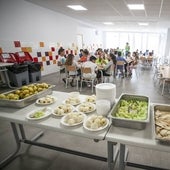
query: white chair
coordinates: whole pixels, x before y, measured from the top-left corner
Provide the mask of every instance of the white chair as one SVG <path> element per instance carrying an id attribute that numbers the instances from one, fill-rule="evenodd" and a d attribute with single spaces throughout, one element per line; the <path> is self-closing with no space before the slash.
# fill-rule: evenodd
<path id="1" fill-rule="evenodd" d="M 71 84 L 75 79 L 76 83 L 77 91 L 78 89 L 78 83 L 79 79 L 77 75 L 77 67 L 75 66 L 65 66 L 65 74 L 66 74 L 65 78 L 66 84 L 66 89 L 68 86 L 69 81 Z M 70 71 L 72 73 L 70 76 Z"/>
<path id="2" fill-rule="evenodd" d="M 162 82 L 162 93 L 161 93 L 163 97 L 164 94 L 165 86 L 166 82 L 169 86 L 170 84 L 170 79 L 163 79 Z"/>
<path id="3" fill-rule="evenodd" d="M 90 76 L 90 73 L 92 76 L 92 72 L 90 67 L 82 67 L 81 70 L 81 76 L 80 87 L 80 91 L 82 91 L 82 84 L 83 82 L 90 83 L 91 83 L 92 92 L 93 94 L 94 83 L 96 79 L 96 77 Z M 89 73 L 89 76 L 86 77 L 85 75 L 88 75 Z"/>
<path id="4" fill-rule="evenodd" d="M 135 65 L 129 66 L 130 71 L 131 69 L 131 75 L 133 72 L 134 71 L 137 78 L 139 77 L 140 72 L 140 68 L 139 64 L 137 64 Z"/>
<path id="5" fill-rule="evenodd" d="M 59 72 L 58 70 L 59 74 L 59 82 L 61 82 L 62 78 L 65 77 L 65 66 L 63 67 L 64 66 L 59 66 Z"/>
<path id="6" fill-rule="evenodd" d="M 121 73 L 122 77 L 124 77 L 124 66 L 125 62 L 123 61 L 117 61 L 116 66 L 116 73 L 119 77 Z M 119 69 L 118 67 L 119 65 Z"/>
<path id="7" fill-rule="evenodd" d="M 115 68 L 116 68 L 114 64 L 113 63 L 107 72 L 109 75 L 108 76 L 104 76 L 102 70 L 100 70 L 101 74 L 101 77 L 102 83 L 109 83 L 112 77 L 113 79 L 115 76 Z"/>

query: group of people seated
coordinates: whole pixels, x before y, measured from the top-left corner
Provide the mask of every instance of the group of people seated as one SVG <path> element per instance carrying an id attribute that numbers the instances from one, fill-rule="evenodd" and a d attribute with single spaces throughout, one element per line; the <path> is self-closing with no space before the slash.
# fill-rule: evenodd
<path id="1" fill-rule="evenodd" d="M 83 77 L 87 79 L 96 79 L 98 84 L 102 81 L 102 77 L 105 76 L 109 76 L 111 75 L 116 76 L 118 73 L 119 70 L 122 77 L 127 76 L 132 76 L 132 67 L 138 63 L 138 59 L 135 53 L 135 52 L 131 55 L 130 51 L 125 59 L 124 57 L 123 57 L 121 52 L 119 51 L 113 51 L 109 52 L 100 48 L 98 48 L 94 54 L 90 55 L 89 51 L 87 49 L 81 50 L 80 49 L 80 53 L 78 57 L 73 55 L 74 54 L 68 54 L 66 58 L 65 55 L 65 50 L 61 47 L 58 51 L 59 58 L 58 59 L 58 66 L 60 66 L 60 72 L 62 72 L 68 66 L 74 66 L 77 68 L 76 71 L 70 71 L 66 74 L 68 74 L 73 77 L 72 81 L 70 83 L 71 86 L 74 86 L 74 76 L 75 76 L 79 75 L 80 79 Z M 87 67 L 91 69 L 91 73 L 83 73 L 83 76 L 81 70 Z M 119 65 L 118 66 L 119 61 L 123 61 L 123 64 Z M 63 81 L 66 82 L 65 78 L 63 78 Z"/>

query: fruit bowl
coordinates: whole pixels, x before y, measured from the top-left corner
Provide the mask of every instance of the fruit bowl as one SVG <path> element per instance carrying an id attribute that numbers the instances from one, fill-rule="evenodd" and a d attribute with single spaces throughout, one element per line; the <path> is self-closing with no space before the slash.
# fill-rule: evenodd
<path id="1" fill-rule="evenodd" d="M 0 106 L 7 107 L 22 108 L 33 103 L 38 99 L 45 96 L 51 94 L 52 92 L 52 88 L 55 86 L 45 83 L 33 83 L 35 84 L 26 85 L 28 86 L 23 86 L 17 89 L 3 93 L 0 94 Z"/>

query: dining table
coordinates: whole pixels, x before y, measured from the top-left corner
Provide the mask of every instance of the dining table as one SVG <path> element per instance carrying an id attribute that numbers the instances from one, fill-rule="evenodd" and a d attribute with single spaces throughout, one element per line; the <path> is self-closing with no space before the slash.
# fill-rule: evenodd
<path id="1" fill-rule="evenodd" d="M 18 153 L 21 147 L 22 142 L 23 143 L 36 146 L 50 149 L 66 153 L 88 158 L 102 161 L 107 162 L 107 157 L 102 157 L 104 156 L 97 155 L 90 153 L 86 153 L 78 151 L 72 149 L 68 149 L 57 146 L 51 145 L 50 143 L 38 142 L 37 139 L 44 134 L 43 130 L 47 130 L 57 132 L 74 136 L 76 136 L 97 142 L 103 141 L 110 126 L 110 121 L 107 126 L 107 127 L 98 131 L 88 130 L 83 127 L 82 124 L 74 126 L 66 126 L 61 123 L 61 116 L 55 116 L 53 113 L 52 115 L 40 120 L 29 120 L 28 118 L 28 114 L 35 110 L 45 107 L 45 105 L 39 105 L 35 102 L 30 105 L 23 108 L 17 109 L 19 108 L 0 107 L 0 119 L 3 120 L 9 121 L 11 126 L 12 131 L 14 135 L 14 139 L 16 143 L 16 147 L 14 152 L 9 155 L 8 157 L 3 160 L 0 161 L 0 168 L 4 167 L 6 165 L 12 161 Z M 65 103 L 66 99 L 68 99 L 70 95 L 68 95 L 70 94 L 65 92 L 53 91 L 51 95 L 55 98 L 55 102 L 52 104 L 48 106 L 48 104 L 46 107 L 49 107 L 54 110 L 56 107 L 60 105 Z M 41 131 L 32 138 L 31 139 L 27 138 L 28 134 L 27 136 L 25 129 L 25 125 L 42 129 Z M 80 95 L 80 99 L 82 103 L 84 102 L 87 96 L 88 95 Z M 91 111 L 93 112 L 87 114 L 87 118 L 92 115 L 96 114 L 96 110 Z M 117 156 L 112 162 L 116 162 L 116 160 L 118 156 L 118 150 L 115 152 Z M 116 142 L 114 147 L 115 148 L 116 146 Z"/>
<path id="2" fill-rule="evenodd" d="M 106 162 L 108 166 L 107 170 L 113 170 L 119 157 L 119 165 L 118 163 L 119 170 L 124 170 L 126 165 L 129 166 L 146 169 L 163 170 L 168 170 L 165 168 L 159 168 L 152 165 L 149 166 L 131 162 L 126 159 L 128 146 L 150 149 L 163 152 L 169 152 L 170 154 L 170 149 L 169 145 L 163 144 L 156 140 L 154 130 L 154 114 L 152 108 L 155 104 L 150 102 L 150 109 L 149 115 L 151 120 L 147 122 L 146 127 L 140 130 L 136 129 L 132 129 L 123 127 L 119 127 L 112 124 L 111 110 L 108 117 L 108 124 L 103 129 L 95 130 L 89 130 L 85 128 L 84 123 L 74 126 L 65 126 L 62 122 L 62 117 L 57 117 L 53 114 L 49 115 L 45 118 L 36 120 L 28 119 L 28 115 L 38 109 L 42 109 L 47 107 L 53 110 L 60 105 L 66 103 L 66 99 L 70 98 L 70 93 L 63 92 L 57 91 L 53 91 L 50 95 L 55 98 L 54 102 L 49 105 L 39 105 L 36 101 L 31 104 L 27 106 L 22 108 L 6 107 L 0 107 L 0 119 L 6 121 L 10 122 L 11 127 L 16 145 L 15 151 L 8 156 L 4 159 L 0 161 L 0 169 L 10 163 L 19 153 L 22 143 L 27 144 L 35 146 L 75 155 L 88 158 L 102 161 Z M 51 145 L 49 140 L 48 144 L 42 140 L 38 142 L 38 140 L 43 134 L 45 135 L 46 130 L 79 137 L 96 142 L 106 141 L 107 156 L 96 155 L 92 153 L 87 153 L 74 150 L 74 148 L 69 149 L 62 147 Z M 27 130 L 25 130 L 25 126 L 29 126 L 39 128 L 42 130 L 32 138 L 28 138 Z M 93 115 L 97 115 L 96 109 L 93 109 L 91 113 L 86 114 L 86 120 Z M 84 102 L 88 96 L 80 94 L 79 98 L 80 100 L 80 104 Z M 117 103 L 118 99 L 116 99 L 115 104 Z M 76 109 L 78 109 L 76 105 Z"/>

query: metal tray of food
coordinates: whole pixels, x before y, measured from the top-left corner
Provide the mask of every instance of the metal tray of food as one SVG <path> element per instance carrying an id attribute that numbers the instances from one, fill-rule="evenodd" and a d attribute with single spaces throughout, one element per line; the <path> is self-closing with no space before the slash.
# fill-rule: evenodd
<path id="1" fill-rule="evenodd" d="M 146 125 L 150 120 L 150 102 L 149 97 L 140 95 L 128 94 L 123 93 L 119 98 L 117 103 L 114 105 L 109 114 L 110 119 L 111 117 L 112 123 L 115 127 L 116 126 L 128 128 L 137 129 L 144 129 Z"/>
<path id="2" fill-rule="evenodd" d="M 13 94 L 17 94 L 17 92 L 19 97 L 21 94 L 20 94 L 23 89 L 23 88 L 27 89 L 27 87 L 36 86 L 37 88 L 39 84 L 40 87 L 38 88 L 41 88 L 42 83 L 33 83 L 35 84 L 26 85 L 28 86 L 23 86 L 20 88 L 10 91 L 3 93 L 0 94 L 0 106 L 5 107 L 22 108 L 33 103 L 39 98 L 43 97 L 52 93 L 52 88 L 56 86 L 55 85 L 51 85 L 46 83 L 43 84 L 46 84 L 46 88 L 41 89 L 41 91 L 37 91 L 33 94 L 24 97 L 25 98 L 20 99 L 20 97 L 19 98 L 19 99 L 14 98 L 17 96 L 17 95 L 14 96 Z M 3 96 L 8 96 L 5 98 L 3 98 Z M 26 90 L 25 92 L 27 92 Z M 30 94 L 30 90 L 29 93 Z"/>
<path id="3" fill-rule="evenodd" d="M 154 104 L 152 108 L 153 112 L 154 122 L 154 129 L 155 139 L 159 140 L 161 142 L 168 143 L 169 145 L 170 141 L 170 105 L 160 104 Z"/>

